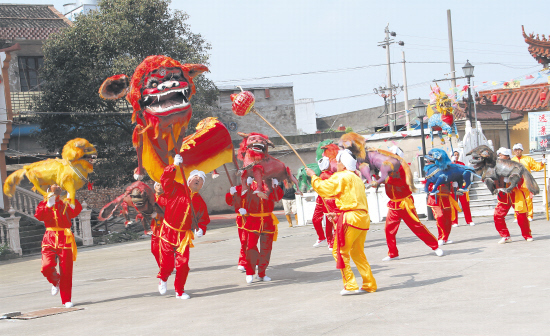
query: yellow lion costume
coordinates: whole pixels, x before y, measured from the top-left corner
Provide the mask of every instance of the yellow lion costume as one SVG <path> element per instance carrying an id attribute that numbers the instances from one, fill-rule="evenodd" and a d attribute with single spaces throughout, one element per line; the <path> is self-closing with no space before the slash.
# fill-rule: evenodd
<path id="1" fill-rule="evenodd" d="M 67 142 L 62 151 L 62 159 L 49 159 L 33 163 L 18 170 L 8 176 L 3 188 L 4 193 L 9 197 L 13 197 L 16 186 L 20 183 L 25 175 L 34 186 L 33 190 L 46 197 L 48 187 L 53 184 L 57 184 L 68 193 L 67 197 L 73 207 L 75 203 L 75 195 L 77 190 L 84 186 L 85 182 L 89 173 L 93 172 L 93 166 L 91 161 L 97 157 L 97 152 L 94 146 L 85 139 L 81 138 L 77 138 Z"/>

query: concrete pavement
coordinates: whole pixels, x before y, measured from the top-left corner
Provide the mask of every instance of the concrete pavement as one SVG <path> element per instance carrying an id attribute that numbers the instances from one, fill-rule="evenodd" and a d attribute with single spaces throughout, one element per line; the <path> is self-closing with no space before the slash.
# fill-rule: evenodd
<path id="1" fill-rule="evenodd" d="M 30 320 L 0 320 L 0 335 L 158 335 L 162 334 L 225 335 L 255 334 L 260 335 L 360 335 L 538 335 L 550 333 L 550 268 L 550 224 L 538 215 L 532 225 L 534 242 L 525 242 L 511 216 L 506 217 L 514 243 L 501 245 L 491 218 L 476 218 L 476 227 L 462 226 L 452 229 L 450 238 L 455 243 L 444 246 L 446 256 L 438 257 L 402 224 L 397 237 L 401 259 L 382 263 L 387 251 L 383 224 L 373 224 L 367 236 L 365 251 L 380 289 L 375 293 L 343 297 L 338 294 L 342 287 L 340 273 L 335 267 L 335 262 L 327 247 L 312 248 L 317 236 L 311 226 L 288 228 L 282 215 L 278 241 L 274 243 L 271 264 L 267 273 L 274 281 L 245 284 L 245 275 L 236 269 L 239 244 L 235 227 L 231 223 L 231 215 L 214 220 L 205 237 L 195 240 L 195 248 L 191 250 L 191 270 L 186 287 L 191 300 L 175 300 L 173 286 L 173 276 L 168 280 L 168 295 L 160 296 L 157 291 L 156 266 L 147 241 L 80 249 L 74 272 L 73 303 L 84 310 Z M 40 272 L 40 256 L 36 256 L 0 263 L 0 314 L 15 311 L 27 312 L 60 305 L 60 298 L 50 296 L 50 286 Z M 436 235 L 435 222 L 426 222 L 429 229 Z"/>

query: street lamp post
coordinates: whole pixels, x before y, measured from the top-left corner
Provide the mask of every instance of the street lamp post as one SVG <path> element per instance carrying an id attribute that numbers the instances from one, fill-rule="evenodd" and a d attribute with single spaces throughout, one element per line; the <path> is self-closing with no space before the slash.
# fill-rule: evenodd
<path id="1" fill-rule="evenodd" d="M 471 126 L 472 124 L 472 111 L 471 113 L 472 108 L 471 103 L 472 105 L 472 97 L 470 85 L 471 83 L 471 77 L 474 77 L 473 73 L 474 69 L 474 66 L 470 64 L 468 60 L 467 59 L 467 63 L 462 67 L 464 74 L 464 75 L 467 79 L 468 87 L 468 116 Z"/>
<path id="2" fill-rule="evenodd" d="M 506 125 L 507 143 L 507 148 L 511 148 L 510 138 L 509 131 L 509 125 L 508 125 L 511 114 L 511 112 L 509 109 L 505 107 L 501 113 L 501 116 Z"/>
<path id="3" fill-rule="evenodd" d="M 426 156 L 425 136 L 424 133 L 424 123 L 423 121 L 427 111 L 427 105 L 425 105 L 422 101 L 420 97 L 417 102 L 413 107 L 413 109 L 416 115 L 420 120 L 421 128 L 422 148 L 423 154 L 423 158 L 421 161 L 421 175 L 424 176 L 424 160 Z"/>

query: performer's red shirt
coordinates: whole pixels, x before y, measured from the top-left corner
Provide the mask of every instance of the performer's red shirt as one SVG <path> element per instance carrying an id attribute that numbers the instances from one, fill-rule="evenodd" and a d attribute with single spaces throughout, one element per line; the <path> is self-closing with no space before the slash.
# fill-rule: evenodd
<path id="1" fill-rule="evenodd" d="M 157 213 L 157 216 L 152 218 L 151 225 L 152 235 L 156 237 L 160 237 L 160 233 L 164 218 L 160 213 Z M 160 196 L 155 195 L 155 199 L 163 211 L 165 210 L 158 202 L 159 198 L 163 195 L 158 195 Z"/>
<path id="2" fill-rule="evenodd" d="M 71 219 L 79 215 L 82 209 L 82 207 L 78 200 L 75 200 L 75 209 L 73 209 L 66 203 L 57 198 L 54 207 L 49 208 L 46 201 L 41 201 L 36 208 L 35 217 L 40 221 L 44 222 L 46 228 L 53 228 L 70 229 L 72 225 Z M 66 239 L 64 231 L 46 231 L 43 239 L 42 246 L 49 246 L 56 248 L 71 249 L 71 243 L 66 244 Z"/>
<path id="3" fill-rule="evenodd" d="M 400 202 L 394 202 L 394 200 L 402 199 L 412 194 L 412 192 L 409 186 L 406 181 L 406 175 L 402 166 L 397 172 L 390 173 L 386 182 L 385 183 L 385 191 L 387 196 L 392 200 L 391 203 L 396 203 L 398 208 Z M 394 204 L 392 204 L 391 208 L 395 208 Z"/>
<path id="4" fill-rule="evenodd" d="M 275 203 L 281 200 L 284 194 L 283 190 L 279 186 L 275 187 L 269 195 L 267 200 L 262 199 L 253 193 L 258 188 L 255 180 L 250 187 L 248 192 L 252 193 L 248 198 L 247 207 L 248 213 L 246 217 L 246 222 L 244 226 L 245 230 L 262 233 L 275 233 L 276 229 L 272 219 Z"/>
<path id="5" fill-rule="evenodd" d="M 161 238 L 171 244 L 178 245 L 187 230 L 192 230 L 193 214 L 190 205 L 188 193 L 191 197 L 196 221 L 205 234 L 207 225 L 210 221 L 206 204 L 199 193 L 193 193 L 188 187 L 175 181 L 176 168 L 173 164 L 165 168 L 160 181 L 165 193 L 158 198 L 157 203 L 165 209 L 164 220 L 164 224 L 162 230 Z"/>
<path id="6" fill-rule="evenodd" d="M 427 205 L 433 207 L 439 206 L 443 208 L 451 208 L 451 203 L 449 198 L 452 197 L 452 192 L 448 183 L 446 184 L 441 184 L 438 188 L 439 192 L 435 195 L 428 194 L 428 198 Z M 430 193 L 433 189 L 433 183 L 430 183 L 429 188 Z M 437 201 L 436 199 L 437 196 Z"/>
<path id="7" fill-rule="evenodd" d="M 319 196 L 318 196 L 316 200 L 316 204 L 321 204 L 323 207 L 323 213 L 331 213 L 338 212 L 338 207 L 336 206 L 335 199 L 333 198 L 324 198 L 324 199 Z M 331 176 L 335 173 L 329 170 L 324 170 L 326 171 L 322 171 L 319 177 L 323 180 L 325 180 L 331 177 Z"/>
<path id="8" fill-rule="evenodd" d="M 243 227 L 243 222 L 242 217 L 238 211 L 241 207 L 248 211 L 246 201 L 247 192 L 245 195 L 241 195 L 242 191 L 242 185 L 236 186 L 236 193 L 232 195 L 228 192 L 225 197 L 226 202 L 228 206 L 233 206 L 236 214 L 237 212 L 237 217 L 236 222 L 238 227 L 241 228 Z"/>

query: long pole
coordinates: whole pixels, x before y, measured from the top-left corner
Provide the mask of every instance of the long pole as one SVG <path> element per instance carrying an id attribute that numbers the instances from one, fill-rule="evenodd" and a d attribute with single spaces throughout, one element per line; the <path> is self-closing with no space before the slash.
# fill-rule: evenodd
<path id="1" fill-rule="evenodd" d="M 409 112 L 408 97 L 407 78 L 406 76 L 405 53 L 406 52 L 402 51 L 403 67 L 403 79 L 404 83 L 403 87 L 404 95 L 404 106 L 406 111 L 405 115 L 406 119 L 406 128 L 408 132 L 411 128 L 410 125 Z"/>
<path id="2" fill-rule="evenodd" d="M 546 172 L 547 168 L 547 166 L 545 163 L 544 168 L 544 187 L 545 197 L 544 195 L 545 203 L 545 210 L 547 222 L 549 219 L 548 200 L 547 181 L 547 176 Z M 543 154 L 543 159 L 545 158 L 545 154 Z"/>
<path id="3" fill-rule="evenodd" d="M 424 126 L 423 117 L 421 117 L 421 132 L 422 144 L 423 158 L 421 161 L 421 166 L 420 168 L 421 172 L 421 176 L 424 176 L 424 162 L 426 155 L 426 148 L 425 141 Z"/>
<path id="4" fill-rule="evenodd" d="M 451 81 L 453 88 L 456 87 L 456 81 L 455 76 L 456 78 L 455 69 L 454 54 L 453 41 L 452 30 L 451 17 L 451 13 L 450 8 L 447 12 L 448 31 L 449 49 L 450 62 L 451 74 Z"/>
<path id="5" fill-rule="evenodd" d="M 470 84 L 470 77 L 467 77 L 468 87 L 468 117 L 471 125 L 472 123 L 472 111 L 471 113 L 472 105 L 472 98 Z"/>
<path id="6" fill-rule="evenodd" d="M 391 77 L 390 50 L 390 37 L 389 24 L 387 25 L 385 29 L 385 33 L 386 37 L 385 41 L 387 64 L 387 88 L 389 89 L 390 93 L 389 95 L 391 100 L 393 93 Z M 390 128 L 390 132 L 394 132 L 394 121 L 390 118 L 394 117 L 392 105 L 390 99 L 389 110 L 390 119 L 389 124 Z"/>
<path id="7" fill-rule="evenodd" d="M 508 147 L 506 148 L 511 148 L 511 146 L 509 132 L 508 120 L 505 121 L 506 125 L 507 141 L 507 145 Z"/>

